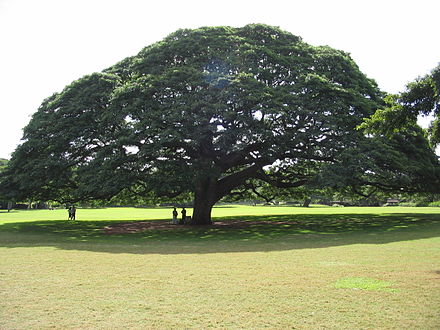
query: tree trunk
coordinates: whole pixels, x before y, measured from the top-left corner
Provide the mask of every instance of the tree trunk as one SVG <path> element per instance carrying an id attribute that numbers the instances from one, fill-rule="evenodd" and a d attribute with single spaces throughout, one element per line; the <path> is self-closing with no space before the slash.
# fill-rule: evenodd
<path id="1" fill-rule="evenodd" d="M 196 225 L 208 225 L 212 223 L 211 218 L 211 212 L 213 207 L 217 200 L 217 190 L 216 192 L 217 184 L 216 179 L 212 178 L 206 178 L 196 183 L 195 195 L 194 202 L 194 209 L 191 224 Z"/>
<path id="2" fill-rule="evenodd" d="M 245 169 L 222 178 L 214 176 L 211 177 L 207 176 L 196 180 L 193 218 L 191 223 L 194 225 L 207 225 L 212 223 L 211 218 L 211 212 L 212 208 L 218 200 L 230 193 L 232 189 L 236 188 L 245 182 L 249 178 L 254 176 L 256 172 L 260 170 L 260 166 L 253 165 Z"/>
<path id="3" fill-rule="evenodd" d="M 194 207 L 193 216 L 191 222 L 192 225 L 208 225 L 212 223 L 211 216 L 211 212 L 213 207 L 214 206 L 205 202 L 204 202 L 202 198 L 195 198 L 194 203 Z"/>
<path id="4" fill-rule="evenodd" d="M 306 198 L 303 204 L 303 207 L 309 207 L 310 204 L 312 200 L 310 198 Z"/>

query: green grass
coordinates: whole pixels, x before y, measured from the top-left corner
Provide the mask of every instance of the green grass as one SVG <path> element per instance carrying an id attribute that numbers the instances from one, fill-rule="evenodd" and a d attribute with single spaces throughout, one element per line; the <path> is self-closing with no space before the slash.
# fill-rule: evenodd
<path id="1" fill-rule="evenodd" d="M 109 236 L 103 234 L 102 228 L 107 225 L 136 220 L 170 219 L 171 209 L 160 208 L 142 209 L 125 208 L 103 209 L 78 209 L 76 222 L 67 222 L 67 210 L 0 212 L 0 329 L 83 328 L 103 329 L 136 328 L 166 329 L 173 328 L 262 328 L 399 329 L 403 328 L 436 329 L 440 328 L 440 208 L 320 208 L 223 206 L 214 209 L 215 220 L 274 221 L 242 228 L 184 228 Z"/>
<path id="2" fill-rule="evenodd" d="M 346 289 L 365 290 L 370 290 L 374 291 L 377 290 L 394 291 L 394 289 L 391 289 L 392 283 L 387 282 L 375 279 L 359 277 L 349 277 L 347 278 L 342 278 L 338 280 L 335 284 L 336 288 Z"/>

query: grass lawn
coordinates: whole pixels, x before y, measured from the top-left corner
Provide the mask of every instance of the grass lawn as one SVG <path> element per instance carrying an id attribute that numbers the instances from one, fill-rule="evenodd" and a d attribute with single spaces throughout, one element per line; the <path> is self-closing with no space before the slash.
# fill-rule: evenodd
<path id="1" fill-rule="evenodd" d="M 223 206 L 213 209 L 214 220 L 232 220 L 253 221 L 252 225 L 241 228 L 217 227 L 179 227 L 173 230 L 156 230 L 133 234 L 105 235 L 102 227 L 135 220 L 170 219 L 171 209 L 150 208 L 77 209 L 77 222 L 67 222 L 67 210 L 53 210 L 0 212 L 0 329 L 107 329 L 132 328 L 147 329 L 192 328 L 196 329 L 221 328 L 377 329 L 440 329 L 440 208 L 321 208 Z"/>

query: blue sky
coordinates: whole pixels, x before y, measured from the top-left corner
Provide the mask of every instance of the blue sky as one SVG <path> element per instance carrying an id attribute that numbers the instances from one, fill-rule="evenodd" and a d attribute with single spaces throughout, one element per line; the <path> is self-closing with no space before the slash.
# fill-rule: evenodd
<path id="1" fill-rule="evenodd" d="M 0 158 L 8 158 L 22 137 L 22 129 L 45 98 L 60 90 L 72 81 L 92 72 L 100 71 L 126 57 L 137 53 L 144 47 L 163 38 L 177 29 L 219 25 L 242 26 L 251 23 L 263 23 L 276 26 L 302 37 L 304 41 L 313 45 L 326 45 L 349 52 L 364 73 L 378 82 L 380 88 L 388 92 L 402 91 L 407 82 L 427 73 L 440 62 L 440 44 L 438 40 L 438 14 L 440 10 L 440 0 L 397 1 L 391 0 L 348 1 L 344 0 L 282 0 L 262 1 L 232 0 L 212 1 L 188 0 L 184 1 L 94 0 L 0 0 Z"/>

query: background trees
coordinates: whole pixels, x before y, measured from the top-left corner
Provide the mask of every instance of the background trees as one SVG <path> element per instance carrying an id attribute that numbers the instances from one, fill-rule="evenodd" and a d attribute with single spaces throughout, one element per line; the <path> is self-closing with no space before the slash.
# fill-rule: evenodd
<path id="1" fill-rule="evenodd" d="M 387 107 L 378 111 L 361 126 L 371 132 L 382 132 L 388 134 L 394 131 L 403 130 L 409 126 L 413 126 L 416 123 L 418 114 L 426 116 L 433 115 L 434 119 L 429 129 L 429 134 L 430 140 L 433 146 L 437 145 L 440 141 L 440 64 L 430 72 L 431 73 L 417 79 L 407 85 L 405 91 L 397 95 L 388 95 L 385 99 Z"/>
<path id="2" fill-rule="evenodd" d="M 8 163 L 8 160 L 6 159 L 0 158 L 0 174 L 5 169 Z"/>
<path id="3" fill-rule="evenodd" d="M 343 162 L 344 149 L 363 154 L 358 148 L 369 141 L 356 127 L 382 104 L 382 94 L 374 82 L 363 75 L 347 53 L 326 47 L 313 47 L 303 42 L 300 38 L 276 28 L 263 25 L 249 25 L 242 28 L 219 27 L 177 31 L 163 40 L 142 50 L 138 55 L 126 59 L 101 73 L 95 73 L 79 79 L 44 101 L 24 131 L 23 142 L 14 153 L 1 188 L 17 198 L 29 197 L 68 201 L 109 198 L 123 191 L 135 194 L 174 197 L 191 191 L 194 195 L 194 224 L 210 224 L 212 206 L 223 197 L 240 188 L 249 188 L 249 181 L 258 180 L 279 188 L 298 187 L 316 178 L 326 164 Z"/>
<path id="4" fill-rule="evenodd" d="M 8 160 L 6 159 L 0 158 L 0 177 L 1 179 L 2 172 L 6 169 L 8 162 Z M 6 208 L 8 203 L 6 199 L 4 201 L 0 192 L 0 208 Z"/>

